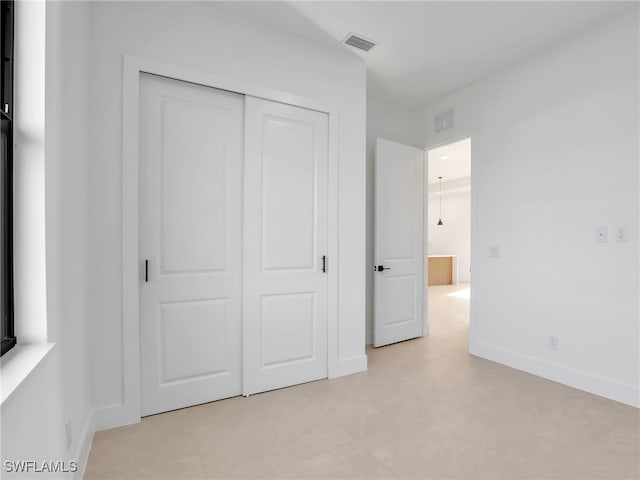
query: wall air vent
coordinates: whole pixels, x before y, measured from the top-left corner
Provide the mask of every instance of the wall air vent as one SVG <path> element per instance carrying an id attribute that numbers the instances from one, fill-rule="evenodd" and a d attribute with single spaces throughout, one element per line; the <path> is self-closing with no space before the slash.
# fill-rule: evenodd
<path id="1" fill-rule="evenodd" d="M 437 133 L 447 129 L 453 127 L 454 123 L 454 113 L 452 109 L 441 113 L 435 116 L 435 132 Z"/>
<path id="2" fill-rule="evenodd" d="M 350 33 L 344 41 L 345 44 L 359 49 L 364 51 L 368 51 L 375 46 L 375 42 L 364 38 L 361 36 Z"/>

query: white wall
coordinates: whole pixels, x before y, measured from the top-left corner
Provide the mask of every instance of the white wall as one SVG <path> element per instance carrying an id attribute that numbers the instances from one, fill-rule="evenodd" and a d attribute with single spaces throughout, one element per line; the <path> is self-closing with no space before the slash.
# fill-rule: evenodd
<path id="1" fill-rule="evenodd" d="M 2 455 L 2 479 L 17 478 L 31 479 L 36 478 L 64 478 L 66 475 L 48 475 L 25 471 L 11 472 L 4 462 L 35 461 L 42 467 L 44 461 L 67 460 L 68 455 L 65 441 L 61 394 L 59 355 L 55 348 L 37 366 L 30 376 L 26 379 L 9 399 L 3 403 L 1 411 L 2 421 L 1 435 Z M 4 356 L 11 355 L 12 351 Z"/>
<path id="2" fill-rule="evenodd" d="M 471 220 L 470 203 L 471 196 L 469 191 L 449 193 L 443 190 L 442 201 L 443 226 L 437 226 L 440 204 L 438 195 L 430 195 L 428 201 L 428 254 L 458 255 L 458 282 L 470 282 L 470 224 Z M 433 192 L 433 186 L 430 187 Z"/>
<path id="3" fill-rule="evenodd" d="M 367 368 L 364 353 L 365 323 L 365 68 L 364 63 L 353 54 L 332 51 L 297 37 L 275 31 L 217 9 L 212 4 L 173 2 L 97 2 L 92 5 L 91 74 L 91 159 L 89 187 L 90 229 L 90 287 L 92 378 L 93 403 L 100 408 L 98 426 L 122 423 L 123 379 L 121 238 L 122 152 L 122 76 L 123 54 L 127 53 L 319 100 L 335 105 L 339 112 L 338 148 L 339 166 L 339 335 L 338 355 L 344 372 Z"/>
<path id="4" fill-rule="evenodd" d="M 16 317 L 18 346 L 3 358 L 3 362 L 23 362 L 24 345 L 52 342 L 57 344 L 32 371 L 2 406 L 2 460 L 67 461 L 84 461 L 91 437 L 87 296 L 88 266 L 87 155 L 88 36 L 89 10 L 86 4 L 71 2 L 18 2 L 16 6 L 16 168 L 15 177 Z M 71 443 L 67 445 L 65 425 L 69 421 L 71 428 Z M 23 478 L 33 478 L 35 472 L 28 472 Z"/>
<path id="5" fill-rule="evenodd" d="M 46 89 L 46 120 L 45 129 L 46 163 L 45 171 L 47 260 L 47 313 L 49 328 L 49 340 L 56 343 L 60 353 L 63 420 L 71 424 L 72 440 L 67 453 L 76 460 L 86 455 L 91 433 L 91 417 L 88 290 L 89 273 L 88 184 L 88 136 L 89 46 L 90 8 L 86 2 L 47 2 Z"/>
<path id="6" fill-rule="evenodd" d="M 367 321 L 366 336 L 367 344 L 373 344 L 373 276 L 374 254 L 374 212 L 375 146 L 376 138 L 382 138 L 409 145 L 418 146 L 418 117 L 416 112 L 390 105 L 372 98 L 367 98 L 367 123 L 366 127 L 367 149 L 366 155 L 367 161 L 367 227 L 366 234 L 367 238 L 366 247 L 366 317 Z"/>
<path id="7" fill-rule="evenodd" d="M 433 145 L 472 136 L 472 186 L 475 245 L 472 284 L 471 349 L 472 353 L 630 404 L 639 405 L 639 298 L 638 198 L 639 66 L 638 12 L 636 7 L 617 19 L 508 70 L 495 75 L 438 101 L 421 113 L 424 144 Z M 454 107 L 456 127 L 437 135 L 433 134 L 433 115 Z M 629 226 L 629 242 L 615 243 L 612 228 L 619 225 Z M 610 242 L 595 244 L 595 227 L 609 226 Z M 548 336 L 559 336 L 559 351 L 548 349 Z M 500 258 L 488 258 L 490 245 L 500 246 Z"/>

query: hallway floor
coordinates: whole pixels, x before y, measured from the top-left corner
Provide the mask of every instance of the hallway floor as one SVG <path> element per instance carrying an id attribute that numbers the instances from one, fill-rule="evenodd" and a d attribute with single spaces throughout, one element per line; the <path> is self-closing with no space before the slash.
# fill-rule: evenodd
<path id="1" fill-rule="evenodd" d="M 236 478 L 372 479 L 377 478 L 456 479 L 640 479 L 640 411 L 636 409 L 468 355 L 467 351 L 468 303 L 463 286 L 429 287 L 431 335 L 378 349 L 368 348 L 369 371 L 333 380 L 320 381 L 244 398 L 238 397 L 145 418 L 140 424 L 95 433 L 85 479 Z"/>

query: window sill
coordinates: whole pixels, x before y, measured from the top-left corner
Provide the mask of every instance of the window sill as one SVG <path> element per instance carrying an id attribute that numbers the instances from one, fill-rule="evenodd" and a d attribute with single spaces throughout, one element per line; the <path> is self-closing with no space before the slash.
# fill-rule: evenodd
<path id="1" fill-rule="evenodd" d="M 0 405 L 4 405 L 7 400 L 19 389 L 21 385 L 37 367 L 41 362 L 53 349 L 56 344 L 50 343 L 42 343 L 44 344 L 17 345 L 13 348 L 0 359 L 0 395 L 1 393 Z"/>

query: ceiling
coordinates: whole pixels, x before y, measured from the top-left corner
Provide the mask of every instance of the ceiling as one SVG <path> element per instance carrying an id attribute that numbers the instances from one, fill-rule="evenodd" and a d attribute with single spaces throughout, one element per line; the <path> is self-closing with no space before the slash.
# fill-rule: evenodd
<path id="1" fill-rule="evenodd" d="M 629 15 L 638 2 L 598 1 L 304 1 L 221 1 L 212 5 L 343 51 L 348 51 L 363 58 L 367 66 L 368 96 L 412 110 L 419 110 L 434 100 L 503 69 L 628 10 Z M 351 31 L 379 43 L 366 54 L 341 43 Z"/>
<path id="2" fill-rule="evenodd" d="M 445 183 L 449 183 L 455 180 L 466 179 L 470 178 L 471 174 L 471 140 L 468 138 L 463 140 L 438 147 L 428 151 L 428 184 L 433 185 L 439 182 L 438 176 L 442 176 L 443 188 Z"/>

